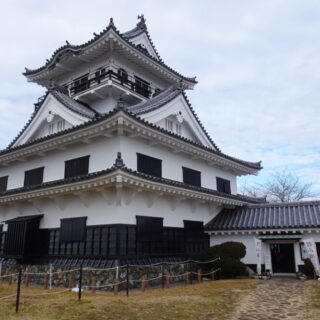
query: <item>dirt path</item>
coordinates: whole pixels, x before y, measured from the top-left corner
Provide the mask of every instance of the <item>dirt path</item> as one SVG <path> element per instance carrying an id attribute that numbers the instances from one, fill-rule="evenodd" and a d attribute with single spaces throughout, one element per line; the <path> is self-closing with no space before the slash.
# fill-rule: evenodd
<path id="1" fill-rule="evenodd" d="M 304 285 L 302 281 L 290 279 L 274 279 L 270 280 L 262 280 L 260 284 L 253 290 L 237 305 L 235 314 L 229 320 L 300 320 L 304 320 L 303 312 L 305 307 L 304 300 Z"/>

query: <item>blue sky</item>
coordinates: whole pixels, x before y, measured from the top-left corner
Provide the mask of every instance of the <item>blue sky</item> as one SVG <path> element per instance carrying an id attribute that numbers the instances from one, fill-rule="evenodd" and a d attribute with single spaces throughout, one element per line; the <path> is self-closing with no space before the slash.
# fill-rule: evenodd
<path id="1" fill-rule="evenodd" d="M 199 83 L 194 90 L 188 92 L 188 97 L 210 134 L 223 152 L 244 159 L 254 161 L 262 160 L 264 168 L 258 176 L 242 178 L 239 182 L 263 182 L 275 171 L 286 169 L 295 173 L 307 182 L 313 182 L 315 191 L 320 192 L 320 107 L 320 2 L 287 0 L 251 1 L 206 0 L 200 1 L 102 1 L 98 0 L 84 1 L 29 1 L 0 0 L 0 39 L 1 43 L 0 62 L 1 77 L 0 94 L 0 149 L 5 148 L 27 121 L 33 109 L 33 103 L 44 93 L 44 89 L 26 81 L 21 74 L 25 67 L 36 68 L 43 65 L 53 52 L 67 40 L 74 44 L 80 44 L 92 38 L 92 33 L 102 31 L 112 16 L 119 31 L 127 31 L 135 25 L 137 15 L 144 12 L 151 37 L 164 61 L 178 71 L 187 76 L 197 76 Z"/>

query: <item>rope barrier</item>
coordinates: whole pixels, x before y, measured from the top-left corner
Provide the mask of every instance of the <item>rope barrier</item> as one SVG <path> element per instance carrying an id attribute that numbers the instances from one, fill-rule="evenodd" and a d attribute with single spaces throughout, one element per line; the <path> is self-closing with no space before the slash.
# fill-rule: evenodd
<path id="1" fill-rule="evenodd" d="M 17 295 L 15 294 L 17 293 L 3 297 L 0 297 L 0 300 L 3 300 Z"/>
<path id="2" fill-rule="evenodd" d="M 0 278 L 3 278 L 13 276 L 19 274 L 17 273 L 11 273 L 13 274 L 9 274 L 0 276 Z"/>
<path id="3" fill-rule="evenodd" d="M 99 286 L 83 286 L 83 288 L 89 288 L 87 289 L 94 288 L 100 288 L 107 287 L 111 287 L 115 286 L 115 283 L 110 283 L 110 284 Z M 122 281 L 117 283 L 117 285 L 121 284 L 126 282 L 126 280 L 124 280 Z"/>
<path id="4" fill-rule="evenodd" d="M 33 273 L 29 272 L 23 272 L 23 274 L 34 275 L 44 275 L 48 274 L 48 275 L 68 273 L 76 271 L 78 271 L 81 269 L 79 268 L 75 269 L 67 270 L 63 271 L 51 272 L 52 273 L 48 272 Z"/>
<path id="5" fill-rule="evenodd" d="M 50 292 L 38 294 L 22 294 L 22 296 L 41 296 L 46 295 L 57 294 L 69 291 L 69 289 L 66 289 L 61 291 L 55 292 Z"/>

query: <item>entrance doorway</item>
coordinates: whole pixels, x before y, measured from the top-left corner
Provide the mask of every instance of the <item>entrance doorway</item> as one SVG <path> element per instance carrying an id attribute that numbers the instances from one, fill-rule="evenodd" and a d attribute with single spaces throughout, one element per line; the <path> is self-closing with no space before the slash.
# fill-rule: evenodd
<path id="1" fill-rule="evenodd" d="M 295 272 L 295 268 L 294 249 L 293 243 L 272 243 L 270 244 L 271 256 L 273 273 L 293 273 Z"/>

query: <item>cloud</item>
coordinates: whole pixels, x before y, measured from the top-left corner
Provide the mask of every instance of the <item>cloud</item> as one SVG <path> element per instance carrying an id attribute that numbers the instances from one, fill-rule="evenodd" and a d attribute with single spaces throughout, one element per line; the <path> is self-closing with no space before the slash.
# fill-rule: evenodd
<path id="1" fill-rule="evenodd" d="M 135 26 L 137 14 L 145 13 L 150 33 L 164 61 L 178 71 L 188 76 L 198 75 L 199 84 L 188 95 L 196 111 L 211 135 L 224 152 L 251 161 L 262 160 L 265 170 L 257 177 L 251 177 L 257 181 L 265 180 L 271 171 L 286 167 L 309 180 L 315 180 L 316 188 L 320 189 L 320 180 L 312 178 L 319 175 L 320 157 L 319 127 L 320 75 L 320 3 L 316 1 L 281 0 L 261 1 L 194 1 L 109 1 L 95 0 L 87 2 L 57 0 L 53 2 L 31 0 L 27 2 L 2 0 L 0 16 L 0 39 L 1 43 L 0 62 L 2 81 L 0 88 L 0 147 L 4 148 L 24 125 L 33 110 L 33 103 L 44 93 L 44 89 L 34 84 L 27 83 L 21 74 L 25 67 L 36 68 L 44 64 L 46 59 L 67 40 L 76 44 L 83 43 L 92 37 L 92 32 L 99 32 L 107 25 L 110 17 L 114 18 L 116 26 L 123 32 Z"/>

